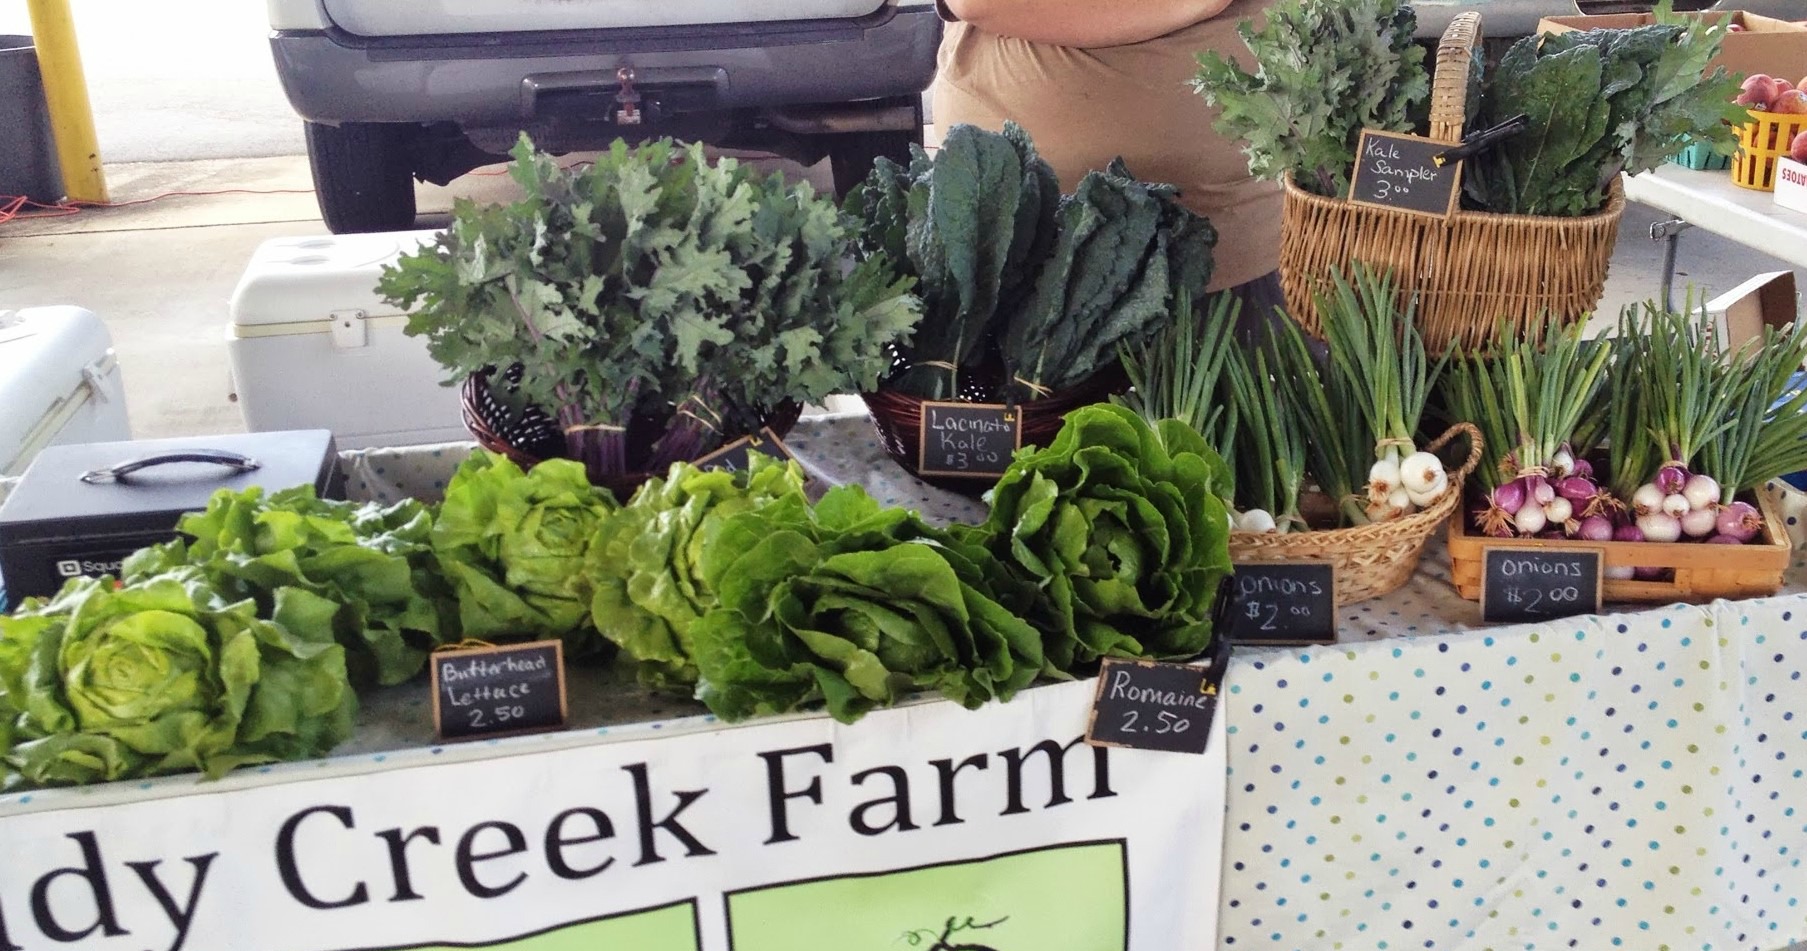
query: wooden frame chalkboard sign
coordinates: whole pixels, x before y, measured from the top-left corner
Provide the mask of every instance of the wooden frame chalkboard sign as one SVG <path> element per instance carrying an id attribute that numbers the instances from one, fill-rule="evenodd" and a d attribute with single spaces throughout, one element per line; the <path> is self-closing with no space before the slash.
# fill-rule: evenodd
<path id="1" fill-rule="evenodd" d="M 1236 562 L 1230 591 L 1234 602 L 1227 619 L 1230 640 L 1245 646 L 1300 646 L 1337 643 L 1338 609 L 1335 567 L 1331 562 L 1277 561 Z"/>
<path id="2" fill-rule="evenodd" d="M 1020 407 L 1000 404 L 924 401 L 920 407 L 917 475 L 959 478 L 982 478 L 995 479 L 1007 470 L 1015 452 L 1022 444 L 1022 412 Z"/>
<path id="3" fill-rule="evenodd" d="M 1462 162 L 1439 166 L 1432 157 L 1459 144 L 1418 136 L 1364 128 L 1358 144 L 1357 160 L 1351 180 L 1349 200 L 1355 203 L 1380 206 L 1407 212 L 1447 218 L 1458 209 Z"/>
<path id="4" fill-rule="evenodd" d="M 547 640 L 513 645 L 445 648 L 432 653 L 428 660 L 435 736 L 442 741 L 501 737 L 557 729 L 565 724 L 568 714 L 567 690 L 561 640 Z"/>
<path id="5" fill-rule="evenodd" d="M 1223 674 L 1220 665 L 1228 655 L 1219 651 L 1209 664 L 1183 664 L 1109 658 L 1103 660 L 1085 737 L 1087 743 L 1096 746 L 1198 754 L 1206 751 L 1218 700 L 1218 685 Z"/>
<path id="6" fill-rule="evenodd" d="M 1483 622 L 1534 622 L 1584 614 L 1598 614 L 1602 605 L 1604 549 L 1547 548 L 1498 546 L 1484 551 L 1480 599 Z"/>
<path id="7" fill-rule="evenodd" d="M 733 472 L 744 471 L 750 466 L 750 454 L 756 452 L 786 461 L 794 460 L 795 456 L 769 427 L 761 430 L 760 437 L 744 436 L 696 460 L 695 465 L 702 470 L 723 469 Z"/>

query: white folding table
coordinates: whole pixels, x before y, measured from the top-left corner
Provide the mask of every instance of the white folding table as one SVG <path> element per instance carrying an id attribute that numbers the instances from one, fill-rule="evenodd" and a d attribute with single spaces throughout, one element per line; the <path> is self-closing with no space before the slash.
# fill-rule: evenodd
<path id="1" fill-rule="evenodd" d="M 1733 184 L 1728 171 L 1699 171 L 1668 163 L 1657 169 L 1624 179 L 1627 199 L 1639 202 L 1675 216 L 1651 226 L 1651 237 L 1666 240 L 1663 273 L 1663 301 L 1668 306 L 1678 235 L 1689 227 L 1699 227 L 1799 267 L 1807 268 L 1807 214 L 1776 206 L 1771 192 L 1748 189 Z"/>

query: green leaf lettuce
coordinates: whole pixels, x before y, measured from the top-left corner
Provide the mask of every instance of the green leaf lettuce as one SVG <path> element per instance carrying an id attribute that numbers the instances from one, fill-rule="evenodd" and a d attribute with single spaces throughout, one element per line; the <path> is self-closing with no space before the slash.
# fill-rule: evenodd
<path id="1" fill-rule="evenodd" d="M 701 554 L 712 545 L 722 523 L 730 517 L 783 497 L 803 498 L 803 474 L 799 465 L 754 453 L 748 471 L 700 470 L 688 463 L 675 463 L 665 478 L 649 480 L 620 512 L 607 520 L 587 557 L 586 570 L 595 588 L 590 605 L 595 627 L 636 661 L 641 680 L 655 685 L 694 684 L 697 674 L 690 645 L 692 625 L 716 603 L 714 591 L 700 573 Z"/>

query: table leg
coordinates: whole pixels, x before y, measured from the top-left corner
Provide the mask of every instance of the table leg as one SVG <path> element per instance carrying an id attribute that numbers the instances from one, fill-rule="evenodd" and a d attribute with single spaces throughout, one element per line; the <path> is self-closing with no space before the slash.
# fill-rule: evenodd
<path id="1" fill-rule="evenodd" d="M 1679 235 L 1690 228 L 1691 224 L 1679 218 L 1675 218 L 1654 223 L 1650 227 L 1649 232 L 1652 239 L 1665 241 L 1663 260 L 1660 296 L 1661 305 L 1666 312 L 1671 309 L 1673 276 L 1675 268 L 1676 251 Z"/>

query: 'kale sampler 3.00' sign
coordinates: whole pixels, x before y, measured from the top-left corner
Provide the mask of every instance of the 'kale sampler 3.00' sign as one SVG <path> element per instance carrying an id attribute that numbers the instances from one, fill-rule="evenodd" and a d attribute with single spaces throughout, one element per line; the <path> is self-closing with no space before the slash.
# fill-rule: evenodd
<path id="1" fill-rule="evenodd" d="M 429 660 L 436 734 L 446 740 L 515 734 L 561 727 L 567 718 L 567 701 L 561 641 L 549 640 L 517 645 L 449 649 L 434 653 Z"/>
<path id="2" fill-rule="evenodd" d="M 922 475 L 962 477 L 997 477 L 1007 470 L 1016 449 L 1021 446 L 1022 420 L 1020 408 L 999 404 L 944 402 L 924 402 L 920 412 L 920 436 L 918 473 Z"/>
<path id="3" fill-rule="evenodd" d="M 1598 612 L 1601 604 L 1602 553 L 1599 549 L 1588 550 L 1496 547 L 1487 549 L 1484 554 L 1481 597 L 1483 621 L 1528 622 Z"/>
<path id="4" fill-rule="evenodd" d="M 1404 211 L 1445 217 L 1457 210 L 1461 164 L 1439 164 L 1434 157 L 1452 148 L 1454 144 L 1422 137 L 1365 128 L 1361 134 L 1349 199 L 1354 202 L 1379 205 Z"/>

